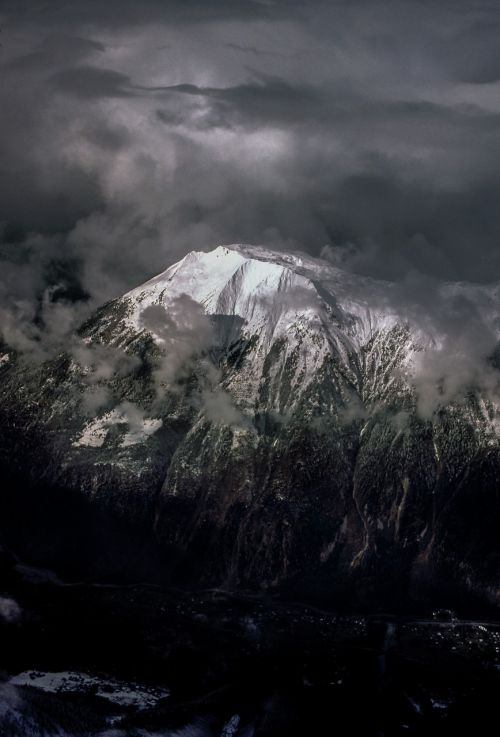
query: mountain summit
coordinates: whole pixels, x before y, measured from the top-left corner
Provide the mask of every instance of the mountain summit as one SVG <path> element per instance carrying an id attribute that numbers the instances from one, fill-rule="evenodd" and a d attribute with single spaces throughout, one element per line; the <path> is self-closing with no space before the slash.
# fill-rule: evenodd
<path id="1" fill-rule="evenodd" d="M 119 520 L 148 538 L 157 541 L 165 580 L 182 583 L 286 590 L 336 603 L 408 607 L 415 599 L 499 602 L 500 453 L 496 403 L 477 385 L 452 396 L 436 391 L 439 400 L 424 414 L 419 404 L 418 377 L 423 357 L 436 341 L 436 333 L 400 314 L 401 297 L 395 285 L 349 274 L 322 260 L 240 244 L 189 254 L 161 274 L 101 308 L 82 327 L 65 352 L 35 368 L 18 359 L 7 347 L 1 365 L 2 464 L 9 479 L 8 508 L 21 518 L 30 505 L 61 526 L 74 523 L 74 508 L 84 509 L 91 536 L 95 517 Z M 496 316 L 498 288 L 447 285 L 443 293 L 468 301 Z M 53 545 L 23 542 L 30 556 L 51 559 Z M 130 560 L 122 539 L 112 547 L 116 559 Z"/>

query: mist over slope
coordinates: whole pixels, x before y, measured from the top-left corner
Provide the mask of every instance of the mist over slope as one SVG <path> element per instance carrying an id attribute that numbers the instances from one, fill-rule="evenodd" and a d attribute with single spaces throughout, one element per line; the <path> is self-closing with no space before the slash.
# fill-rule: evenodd
<path id="1" fill-rule="evenodd" d="M 423 309 L 422 286 L 410 280 L 404 286 L 351 274 L 326 261 L 244 244 L 191 253 L 161 274 L 96 311 L 67 342 L 64 350 L 34 364 L 5 344 L 1 361 L 1 458 L 8 489 L 3 499 L 11 516 L 2 526 L 7 541 L 40 561 L 98 570 L 101 575 L 151 573 L 173 583 L 280 589 L 339 603 L 403 607 L 420 600 L 498 601 L 499 553 L 497 538 L 499 515 L 498 369 L 496 355 L 500 287 L 451 283 L 434 288 L 431 312 Z"/>

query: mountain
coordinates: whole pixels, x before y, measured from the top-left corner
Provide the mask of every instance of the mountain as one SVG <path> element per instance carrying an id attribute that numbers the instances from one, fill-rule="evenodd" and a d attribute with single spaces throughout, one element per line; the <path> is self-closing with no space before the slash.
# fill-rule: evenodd
<path id="1" fill-rule="evenodd" d="M 99 309 L 60 354 L 34 366 L 5 347 L 0 360 L 0 460 L 5 480 L 3 538 L 39 562 L 76 561 L 82 570 L 96 557 L 102 572 L 116 559 L 132 572 L 149 544 L 161 576 L 170 582 L 239 588 L 282 590 L 335 603 L 369 606 L 413 606 L 415 601 L 499 604 L 500 452 L 496 403 L 478 388 L 470 388 L 422 413 L 414 377 L 436 337 L 403 316 L 395 285 L 350 274 L 322 260 L 245 245 L 235 245 L 190 254 L 158 276 Z M 495 311 L 500 305 L 500 289 L 456 284 L 443 289 Z"/>

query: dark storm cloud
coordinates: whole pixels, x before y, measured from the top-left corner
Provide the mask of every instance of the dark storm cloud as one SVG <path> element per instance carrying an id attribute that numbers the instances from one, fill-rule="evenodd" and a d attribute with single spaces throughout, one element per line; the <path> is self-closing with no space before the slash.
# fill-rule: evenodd
<path id="1" fill-rule="evenodd" d="M 128 76 L 112 70 L 89 66 L 83 66 L 58 72 L 51 77 L 50 81 L 55 89 L 68 95 L 83 98 L 99 98 L 126 97 L 134 94 L 131 89 L 130 80 Z"/>
<path id="2" fill-rule="evenodd" d="M 101 53 L 104 48 L 101 43 L 75 35 L 49 34 L 29 44 L 30 50 L 25 53 L 17 53 L 18 47 L 6 40 L 0 54 L 0 63 L 6 57 L 0 68 L 0 103 L 1 107 L 0 130 L 2 154 L 0 162 L 0 221 L 6 225 L 7 236 L 32 230 L 48 232 L 70 229 L 78 218 L 94 210 L 100 203 L 97 184 L 94 177 L 80 167 L 71 164 L 61 156 L 58 141 L 59 129 L 45 130 L 44 115 L 52 101 L 46 78 L 51 71 L 66 64 L 79 62 L 91 53 Z"/>
<path id="3" fill-rule="evenodd" d="M 51 35 L 44 39 L 36 50 L 16 56 L 4 66 L 8 70 L 14 70 L 31 73 L 39 71 L 45 67 L 50 67 L 54 65 L 67 65 L 69 60 L 76 61 L 87 56 L 89 52 L 106 50 L 102 44 L 91 39 L 82 38 L 77 36 Z"/>
<path id="4" fill-rule="evenodd" d="M 209 106 L 213 127 L 217 127 L 219 120 L 221 124 L 254 128 L 260 125 L 268 125 L 273 123 L 290 124 L 306 120 L 318 123 L 327 112 L 328 102 L 324 100 L 320 90 L 292 84 L 284 80 L 276 78 L 267 78 L 261 75 L 261 80 L 225 88 L 205 88 L 190 84 L 181 84 L 166 88 L 162 91 L 204 98 Z M 190 125 L 190 112 L 186 111 L 185 124 Z"/>
<path id="5" fill-rule="evenodd" d="M 252 2 L 195 0 L 130 2 L 4 0 L 0 9 L 3 43 L 0 53 L 0 219 L 3 286 L 0 297 L 6 325 L 18 327 L 40 313 L 55 316 L 49 344 L 73 321 L 50 304 L 78 305 L 78 314 L 138 283 L 190 250 L 210 248 L 214 243 L 244 241 L 321 253 L 346 269 L 405 282 L 409 279 L 494 281 L 500 279 L 500 138 L 499 67 L 497 48 L 500 8 L 486 3 L 398 1 L 372 2 Z M 419 305 L 433 302 L 423 289 Z"/>
<path id="6" fill-rule="evenodd" d="M 497 52 L 500 29 L 500 23 L 497 18 L 492 18 L 473 25 L 455 35 L 447 44 L 443 44 L 441 52 L 444 62 L 449 61 L 457 79 L 475 84 L 486 84 L 500 80 L 500 58 Z"/>
<path id="7" fill-rule="evenodd" d="M 356 95 L 345 89 L 332 90 L 289 83 L 279 79 L 262 77 L 254 82 L 223 88 L 203 88 L 188 84 L 173 86 L 170 92 L 203 100 L 204 108 L 196 114 L 189 105 L 164 107 L 156 113 L 165 124 L 203 129 L 226 128 L 254 131 L 273 125 L 289 131 L 289 160 L 282 163 L 282 175 L 287 181 L 286 195 L 290 208 L 282 199 L 280 189 L 265 194 L 274 200 L 274 213 L 280 234 L 316 249 L 319 240 L 343 247 L 344 242 L 357 242 L 350 264 L 363 272 L 398 279 L 412 267 L 447 279 L 496 279 L 500 274 L 498 244 L 500 237 L 500 218 L 496 216 L 500 179 L 492 152 L 499 153 L 500 115 L 471 104 L 442 105 L 429 101 L 376 100 Z M 336 156 L 326 155 L 321 145 L 330 136 L 341 144 L 340 159 L 353 153 L 355 158 L 336 164 Z M 269 209 L 254 195 L 263 215 Z M 296 201 L 295 185 L 298 179 L 301 187 Z M 300 213 L 301 224 L 297 224 L 294 214 Z"/>
<path id="8" fill-rule="evenodd" d="M 242 46 L 238 44 L 234 43 L 228 43 L 224 45 L 228 48 L 244 53 L 248 53 L 257 56 L 279 56 L 278 52 L 268 51 L 251 46 Z"/>
<path id="9" fill-rule="evenodd" d="M 113 0 L 106 2 L 99 0 L 71 0 L 64 2 L 60 0 L 5 0 L 3 11 L 8 21 L 21 17 L 27 22 L 46 22 L 47 18 L 54 22 L 110 24 L 114 27 L 136 22 L 143 22 L 149 19 L 153 22 L 173 23 L 182 25 L 235 20 L 244 21 L 274 18 L 289 14 L 295 3 L 291 0 L 284 2 L 275 2 L 271 0 L 178 0 L 143 0 L 139 3 L 134 0 Z"/>
<path id="10" fill-rule="evenodd" d="M 430 136 L 449 139 L 450 134 L 455 138 L 459 135 L 498 135 L 500 118 L 500 113 L 490 113 L 473 104 L 459 104 L 448 106 L 426 101 L 388 100 L 381 102 L 376 99 L 359 95 L 341 85 L 334 87 L 297 84 L 280 78 L 250 71 L 254 79 L 244 84 L 226 87 L 202 87 L 191 84 L 179 84 L 168 87 L 144 88 L 156 93 L 177 94 L 203 98 L 218 115 L 225 118 L 227 123 L 249 128 L 276 123 L 283 126 L 309 123 L 329 128 L 335 133 L 342 126 L 365 133 L 375 125 L 393 130 L 388 134 L 400 135 L 406 132 L 428 143 Z M 190 120 L 188 109 L 183 121 L 189 126 Z"/>

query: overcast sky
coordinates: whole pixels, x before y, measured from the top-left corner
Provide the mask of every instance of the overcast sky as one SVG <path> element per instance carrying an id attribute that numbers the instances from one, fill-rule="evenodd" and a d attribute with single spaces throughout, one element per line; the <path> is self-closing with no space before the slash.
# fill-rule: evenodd
<path id="1" fill-rule="evenodd" d="M 0 226 L 4 300 L 28 298 L 49 283 L 67 282 L 73 297 L 87 291 L 97 303 L 117 295 L 166 267 L 189 250 L 238 241 L 324 253 L 348 269 L 395 280 L 418 274 L 437 279 L 500 280 L 500 53 L 500 3 L 468 0 L 328 1 L 214 0 L 0 0 Z"/>

